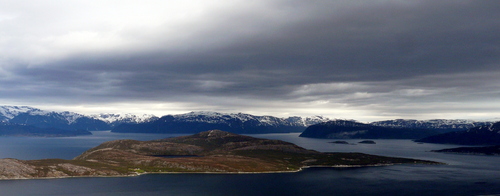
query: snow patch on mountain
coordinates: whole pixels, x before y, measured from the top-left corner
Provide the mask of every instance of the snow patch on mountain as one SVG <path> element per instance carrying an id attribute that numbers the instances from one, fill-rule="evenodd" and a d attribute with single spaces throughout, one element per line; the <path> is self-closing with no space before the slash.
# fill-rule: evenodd
<path id="1" fill-rule="evenodd" d="M 369 123 L 372 125 L 388 127 L 422 128 L 445 129 L 469 129 L 473 127 L 481 126 L 486 125 L 490 125 L 494 122 L 482 121 L 478 121 L 462 119 L 442 119 L 420 120 L 397 119 L 395 120 L 380 121 Z"/>
<path id="2" fill-rule="evenodd" d="M 79 119 L 85 117 L 84 115 L 72 112 L 65 111 L 65 112 L 53 113 L 61 115 L 68 123 L 68 124 L 72 124 L 76 122 Z M 40 114 L 38 115 L 42 115 L 44 114 Z M 47 115 L 46 113 L 45 115 Z"/>
<path id="3" fill-rule="evenodd" d="M 127 113 L 128 114 L 116 114 L 106 113 L 102 113 L 100 114 L 90 115 L 92 118 L 104 121 L 105 122 L 110 124 L 119 122 L 122 123 L 142 123 L 147 122 L 158 119 L 158 117 L 154 115 L 150 114 L 145 114 L 139 115 Z"/>
<path id="4" fill-rule="evenodd" d="M 21 113 L 38 112 L 43 112 L 39 109 L 27 106 L 0 106 L 0 121 L 7 121 L 13 118 Z"/>
<path id="5" fill-rule="evenodd" d="M 239 121 L 243 123 L 248 122 L 255 122 L 259 126 L 275 126 L 275 127 L 284 125 L 289 126 L 301 126 L 306 127 L 315 124 L 323 122 L 329 121 L 330 119 L 320 116 L 315 116 L 303 118 L 304 117 L 293 116 L 295 117 L 282 118 L 271 116 L 257 116 L 249 114 L 241 113 L 223 113 L 207 111 L 200 111 L 198 112 L 191 112 L 183 114 L 172 115 L 176 121 L 189 122 L 202 122 L 216 124 L 216 123 L 231 124 L 230 121 Z"/>

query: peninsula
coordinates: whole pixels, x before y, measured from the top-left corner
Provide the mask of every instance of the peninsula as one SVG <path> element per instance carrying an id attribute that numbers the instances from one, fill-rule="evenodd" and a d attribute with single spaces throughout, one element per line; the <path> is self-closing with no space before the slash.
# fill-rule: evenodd
<path id="1" fill-rule="evenodd" d="M 211 130 L 192 135 L 151 141 L 119 140 L 106 142 L 85 152 L 71 160 L 54 159 L 32 160 L 0 159 L 0 179 L 20 179 L 73 177 L 130 176 L 148 173 L 250 173 L 273 172 L 290 172 L 299 171 L 303 168 L 310 167 L 350 167 L 373 166 L 400 164 L 441 164 L 436 162 L 412 159 L 387 157 L 356 153 L 324 153 L 312 150 L 308 150 L 288 142 L 250 137 L 217 130 Z"/>
<path id="2" fill-rule="evenodd" d="M 431 152 L 453 153 L 460 154 L 480 155 L 496 155 L 496 156 L 500 155 L 500 145 L 495 145 L 495 146 L 475 147 L 465 147 L 453 148 L 438 150 L 432 150 Z"/>

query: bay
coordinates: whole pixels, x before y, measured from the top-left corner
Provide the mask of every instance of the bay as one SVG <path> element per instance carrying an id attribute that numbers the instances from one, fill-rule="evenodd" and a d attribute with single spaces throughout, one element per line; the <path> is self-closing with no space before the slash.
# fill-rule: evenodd
<path id="1" fill-rule="evenodd" d="M 295 173 L 255 174 L 155 174 L 132 177 L 106 178 L 81 178 L 22 180 L 8 180 L 0 181 L 0 195 L 90 195 L 94 196 L 105 195 L 290 195 L 485 195 L 500 194 L 500 172 L 498 168 L 500 157 L 494 156 L 464 155 L 434 153 L 429 150 L 458 147 L 454 145 L 420 144 L 407 140 L 374 140 L 377 144 L 358 144 L 359 140 L 344 140 L 351 144 L 337 144 L 327 143 L 335 140 L 302 138 L 295 133 L 289 134 L 258 134 L 250 136 L 271 139 L 278 139 L 294 143 L 305 148 L 326 152 L 360 152 L 379 155 L 424 159 L 447 163 L 447 165 L 401 165 L 378 167 L 346 168 L 311 168 Z M 44 138 L 0 137 L 0 158 L 34 159 L 49 158 L 71 159 L 88 149 L 106 141 L 118 139 L 127 139 L 148 140 L 179 136 L 170 134 L 118 134 L 109 132 L 96 132 L 91 136 L 60 138 Z"/>

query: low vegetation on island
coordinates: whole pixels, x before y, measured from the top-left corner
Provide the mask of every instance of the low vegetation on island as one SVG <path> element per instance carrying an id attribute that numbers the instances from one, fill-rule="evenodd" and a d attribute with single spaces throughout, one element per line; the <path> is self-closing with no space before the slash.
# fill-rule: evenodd
<path id="1" fill-rule="evenodd" d="M 142 173 L 170 173 L 174 172 L 193 173 L 230 173 L 291 172 L 300 170 L 307 167 L 351 167 L 405 164 L 440 164 L 436 162 L 412 159 L 387 157 L 356 153 L 323 153 L 312 150 L 308 150 L 288 142 L 250 137 L 217 130 L 212 130 L 192 135 L 151 141 L 119 140 L 106 142 L 83 153 L 72 160 L 53 159 L 35 160 L 0 159 L 0 179 L 58 178 L 63 177 L 88 176 L 123 176 L 138 175 Z"/>

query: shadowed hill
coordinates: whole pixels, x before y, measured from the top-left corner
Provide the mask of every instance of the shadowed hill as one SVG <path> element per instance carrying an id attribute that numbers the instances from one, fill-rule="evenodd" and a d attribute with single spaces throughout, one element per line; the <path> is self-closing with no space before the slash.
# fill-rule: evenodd
<path id="1" fill-rule="evenodd" d="M 447 144 L 470 145 L 500 145 L 500 122 L 493 123 L 495 124 L 475 127 L 464 131 L 451 132 L 432 136 L 417 140 L 415 142 L 438 143 Z"/>
<path id="2" fill-rule="evenodd" d="M 300 136 L 301 137 L 319 138 L 338 139 L 417 139 L 433 135 L 441 133 L 437 130 L 425 129 L 403 128 L 393 127 L 384 127 L 361 123 L 353 121 L 343 120 L 337 120 L 333 121 L 330 121 L 309 126 Z"/>

